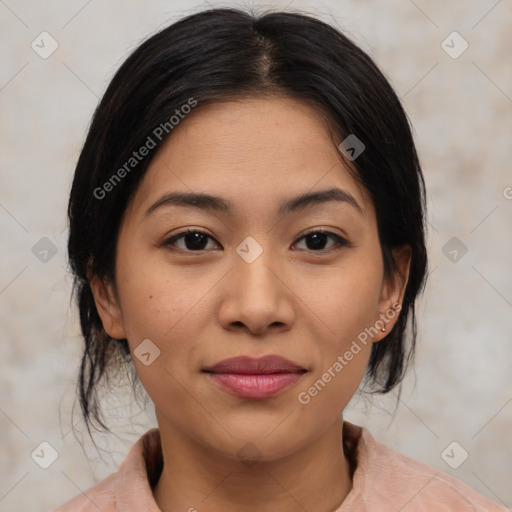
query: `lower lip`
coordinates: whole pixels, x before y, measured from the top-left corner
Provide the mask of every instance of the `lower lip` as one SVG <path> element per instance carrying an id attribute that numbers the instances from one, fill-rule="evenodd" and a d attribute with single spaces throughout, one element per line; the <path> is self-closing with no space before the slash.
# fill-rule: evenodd
<path id="1" fill-rule="evenodd" d="M 302 375 L 298 373 L 257 374 L 238 374 L 216 373 L 211 373 L 212 378 L 226 391 L 236 396 L 244 398 L 264 398 L 276 395 L 296 383 Z"/>

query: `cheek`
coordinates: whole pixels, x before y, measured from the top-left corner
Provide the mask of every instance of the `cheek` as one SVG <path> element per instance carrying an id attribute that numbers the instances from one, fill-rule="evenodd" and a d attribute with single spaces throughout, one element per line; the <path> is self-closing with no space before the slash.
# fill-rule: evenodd
<path id="1" fill-rule="evenodd" d="M 381 284 L 379 260 L 360 258 L 356 264 L 346 268 L 325 280 L 324 293 L 318 293 L 315 305 L 311 308 L 321 312 L 318 316 L 321 320 L 317 325 L 329 326 L 320 330 L 326 335 L 313 337 L 317 341 L 311 351 L 316 355 L 316 364 L 313 372 L 298 391 L 297 398 L 302 408 L 301 420 L 305 428 L 318 429 L 326 428 L 344 409 L 356 391 L 364 376 L 372 348 L 371 338 L 365 330 L 373 326 L 378 316 L 378 307 Z M 315 294 L 310 293 L 312 301 Z"/>
<path id="2" fill-rule="evenodd" d="M 145 339 L 149 339 L 157 345 L 161 352 L 161 360 L 168 359 L 172 365 L 176 366 L 182 352 L 183 356 L 199 338 L 198 334 L 203 327 L 202 322 L 209 318 L 204 312 L 207 302 L 205 298 L 216 282 L 215 278 L 192 269 L 173 267 L 162 258 L 148 259 L 148 255 L 137 252 L 136 247 L 132 250 L 128 247 L 122 254 L 130 254 L 129 258 L 119 257 L 117 274 L 119 293 L 122 298 L 122 308 L 123 322 L 132 351 Z"/>
<path id="3" fill-rule="evenodd" d="M 382 284 L 382 264 L 380 259 L 369 252 L 365 254 L 358 253 L 346 258 L 342 264 L 333 269 L 328 273 L 323 272 L 315 276 L 310 276 L 300 289 L 305 302 L 313 313 L 317 316 L 319 326 L 323 325 L 322 332 L 325 332 L 332 349 L 343 350 L 343 344 L 348 343 L 362 331 L 373 325 L 378 318 L 378 310 Z"/>

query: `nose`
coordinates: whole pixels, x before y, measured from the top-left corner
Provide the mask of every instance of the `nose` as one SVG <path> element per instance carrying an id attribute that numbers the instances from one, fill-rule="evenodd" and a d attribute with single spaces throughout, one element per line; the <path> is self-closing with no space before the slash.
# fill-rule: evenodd
<path id="1" fill-rule="evenodd" d="M 270 251 L 264 250 L 256 260 L 249 263 L 236 253 L 233 259 L 233 266 L 223 281 L 222 302 L 219 311 L 219 319 L 224 329 L 246 331 L 253 335 L 263 335 L 268 332 L 278 332 L 289 330 L 293 324 L 295 316 L 293 301 L 294 295 L 288 284 L 283 266 L 278 265 Z"/>

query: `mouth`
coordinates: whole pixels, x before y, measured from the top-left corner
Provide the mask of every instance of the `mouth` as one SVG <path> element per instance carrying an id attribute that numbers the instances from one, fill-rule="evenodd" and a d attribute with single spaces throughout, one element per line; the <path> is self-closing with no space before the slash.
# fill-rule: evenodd
<path id="1" fill-rule="evenodd" d="M 225 391 L 232 395 L 243 398 L 265 398 L 279 394 L 296 383 L 308 370 L 301 366 L 280 356 L 271 355 L 260 358 L 240 357 L 227 359 L 202 370 Z"/>

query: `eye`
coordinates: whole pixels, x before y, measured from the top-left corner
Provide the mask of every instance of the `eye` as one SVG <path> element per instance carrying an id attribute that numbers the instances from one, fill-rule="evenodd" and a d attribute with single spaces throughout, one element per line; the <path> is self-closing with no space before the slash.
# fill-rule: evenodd
<path id="1" fill-rule="evenodd" d="M 306 240 L 307 249 L 311 250 L 314 252 L 337 250 L 347 246 L 351 246 L 351 244 L 345 239 L 340 236 L 328 231 L 321 230 L 317 230 L 309 233 L 300 238 L 299 240 Z M 334 245 L 326 249 L 325 247 L 326 241 L 330 238 L 335 241 Z"/>
<path id="2" fill-rule="evenodd" d="M 186 252 L 198 252 L 208 249 L 208 239 L 215 240 L 208 233 L 196 228 L 192 229 L 190 228 L 185 231 L 179 233 L 164 241 L 162 245 L 166 247 L 170 246 Z M 315 252 L 335 250 L 351 245 L 348 241 L 340 236 L 328 231 L 320 230 L 316 230 L 303 236 L 298 240 L 306 240 L 306 249 Z M 331 247 L 325 248 L 326 243 L 329 238 L 335 242 Z M 221 246 L 217 243 L 220 248 Z"/>
<path id="3" fill-rule="evenodd" d="M 192 229 L 189 228 L 185 231 L 178 234 L 164 241 L 163 245 L 167 247 L 168 246 L 187 252 L 199 252 L 207 249 L 207 243 L 208 239 L 215 240 L 205 232 L 196 228 Z M 180 247 L 178 246 L 178 242 L 182 242 Z"/>

